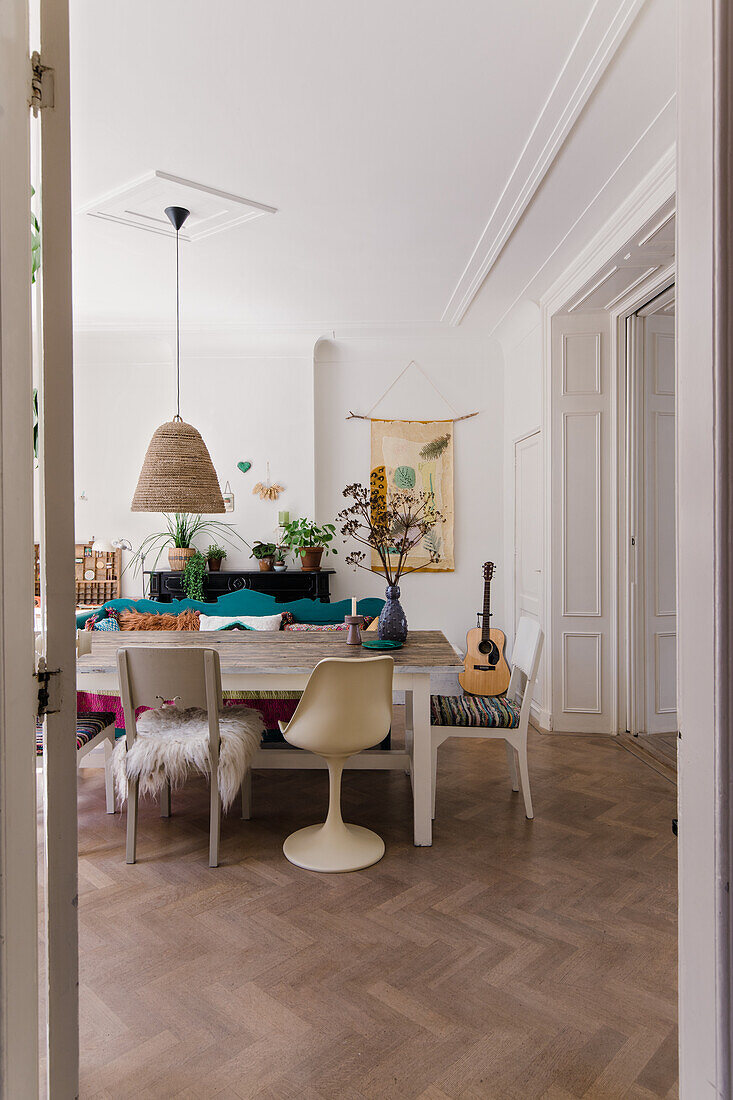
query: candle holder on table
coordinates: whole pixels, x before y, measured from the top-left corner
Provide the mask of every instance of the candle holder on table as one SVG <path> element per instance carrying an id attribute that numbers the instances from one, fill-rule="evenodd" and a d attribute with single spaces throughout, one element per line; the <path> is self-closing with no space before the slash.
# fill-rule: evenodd
<path id="1" fill-rule="evenodd" d="M 362 616 L 358 615 L 347 615 L 344 620 L 347 626 L 347 631 L 346 644 L 353 645 L 362 645 L 361 632 L 361 628 L 363 620 Z"/>

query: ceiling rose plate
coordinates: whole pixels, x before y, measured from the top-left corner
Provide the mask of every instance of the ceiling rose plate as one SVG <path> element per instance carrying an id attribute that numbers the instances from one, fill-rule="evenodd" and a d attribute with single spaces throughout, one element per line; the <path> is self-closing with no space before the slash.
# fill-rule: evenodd
<path id="1" fill-rule="evenodd" d="M 163 212 L 166 206 L 184 207 L 190 210 L 190 216 L 180 234 L 181 239 L 191 241 L 198 240 L 265 215 L 278 213 L 276 208 L 239 196 L 169 174 L 160 170 L 156 170 L 80 208 L 77 212 L 149 232 L 175 237 L 175 230 Z"/>

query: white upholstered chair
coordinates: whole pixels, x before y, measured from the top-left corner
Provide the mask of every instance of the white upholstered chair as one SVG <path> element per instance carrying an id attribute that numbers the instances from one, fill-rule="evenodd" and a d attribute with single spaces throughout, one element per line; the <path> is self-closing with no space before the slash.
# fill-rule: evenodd
<path id="1" fill-rule="evenodd" d="M 507 757 L 513 790 L 519 792 L 518 767 L 527 818 L 533 818 L 527 755 L 527 736 L 531 702 L 538 671 L 543 641 L 543 633 L 535 619 L 524 616 L 519 621 L 512 654 L 510 683 L 505 696 L 494 698 L 468 695 L 431 697 L 432 783 L 433 814 L 435 818 L 438 749 L 449 737 L 466 737 L 484 739 L 503 739 L 506 745 Z"/>
<path id="2" fill-rule="evenodd" d="M 223 707 L 219 656 L 216 650 L 197 647 L 165 646 L 119 648 L 117 659 L 126 733 L 125 744 L 115 748 L 114 769 L 118 785 L 127 791 L 127 863 L 135 863 L 139 785 L 152 793 L 160 791 L 163 816 L 169 816 L 171 779 L 181 778 L 190 770 L 207 772 L 210 779 L 210 823 L 209 866 L 217 867 L 218 859 L 222 795 L 226 806 L 240 788 L 264 727 L 259 713 L 246 707 Z M 152 708 L 136 720 L 136 710 L 141 707 Z M 222 731 L 227 735 L 222 752 Z M 164 707 L 160 704 L 172 701 L 175 705 Z"/>
<path id="3" fill-rule="evenodd" d="M 341 778 L 344 764 L 350 756 L 379 744 L 389 732 L 392 719 L 392 686 L 394 662 L 390 656 L 370 658 L 325 658 L 314 668 L 290 723 L 279 723 L 286 742 L 324 757 L 329 768 L 329 807 L 325 823 L 300 829 L 286 839 L 283 846 L 285 857 L 297 866 L 320 872 L 343 872 L 356 870 L 375 864 L 385 852 L 384 842 L 376 833 L 363 827 L 344 823 L 341 812 Z"/>

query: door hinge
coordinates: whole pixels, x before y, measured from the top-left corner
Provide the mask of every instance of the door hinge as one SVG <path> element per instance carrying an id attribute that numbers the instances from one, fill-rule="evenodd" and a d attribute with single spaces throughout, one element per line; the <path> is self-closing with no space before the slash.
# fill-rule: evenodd
<path id="1" fill-rule="evenodd" d="M 29 104 L 36 118 L 40 109 L 54 108 L 54 70 L 43 64 L 39 53 L 35 50 L 31 57 L 31 91 Z"/>
<path id="2" fill-rule="evenodd" d="M 53 690 L 54 686 L 58 687 L 58 681 L 53 682 L 51 678 L 60 676 L 61 669 L 46 669 L 45 659 L 41 657 L 38 662 L 38 666 L 35 677 L 39 685 L 38 692 L 37 717 L 41 718 L 50 713 L 57 713 L 60 709 L 60 701 L 57 697 L 58 692 Z"/>

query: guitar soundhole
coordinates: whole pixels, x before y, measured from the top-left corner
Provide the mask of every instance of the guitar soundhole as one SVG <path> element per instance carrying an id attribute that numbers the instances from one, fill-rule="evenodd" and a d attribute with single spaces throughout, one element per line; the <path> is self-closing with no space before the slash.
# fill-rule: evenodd
<path id="1" fill-rule="evenodd" d="M 497 664 L 499 657 L 498 649 L 495 643 L 488 639 L 479 641 L 478 650 L 489 658 L 488 663 L 491 664 Z"/>

